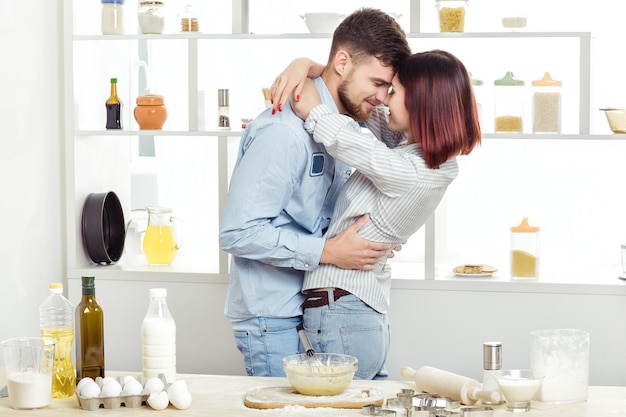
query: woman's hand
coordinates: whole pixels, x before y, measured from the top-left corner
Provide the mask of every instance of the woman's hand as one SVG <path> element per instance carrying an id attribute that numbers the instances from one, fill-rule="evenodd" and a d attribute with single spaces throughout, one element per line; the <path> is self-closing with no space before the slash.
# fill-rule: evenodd
<path id="1" fill-rule="evenodd" d="M 275 80 L 270 89 L 270 96 L 273 108 L 272 115 L 277 111 L 282 111 L 282 107 L 291 96 L 293 102 L 297 102 L 301 98 L 304 82 L 309 78 L 314 78 L 320 76 L 323 70 L 323 66 L 308 58 L 295 58 L 281 73 Z"/>
<path id="2" fill-rule="evenodd" d="M 314 83 L 311 79 L 307 78 L 298 86 L 302 93 L 298 101 L 292 96 L 290 103 L 292 108 L 298 117 L 306 121 L 306 119 L 313 108 L 321 103 L 321 97 Z"/>

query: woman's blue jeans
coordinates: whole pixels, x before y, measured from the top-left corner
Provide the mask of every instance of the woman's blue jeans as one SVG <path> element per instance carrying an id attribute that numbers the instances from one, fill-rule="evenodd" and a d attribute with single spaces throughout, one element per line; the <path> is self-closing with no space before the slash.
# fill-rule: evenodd
<path id="1" fill-rule="evenodd" d="M 336 353 L 341 353 L 358 357 L 358 369 L 355 375 L 355 379 L 385 379 L 389 376 L 384 365 L 389 350 L 390 338 L 390 327 L 387 315 L 379 313 L 355 296 L 350 294 L 333 301 L 333 297 L 329 297 L 329 305 L 305 309 L 303 319 L 305 329 L 315 352 Z"/>

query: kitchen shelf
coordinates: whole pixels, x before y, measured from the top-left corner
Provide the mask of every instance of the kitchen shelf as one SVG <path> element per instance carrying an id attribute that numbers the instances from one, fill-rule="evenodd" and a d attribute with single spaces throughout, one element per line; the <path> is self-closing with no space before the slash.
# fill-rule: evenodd
<path id="1" fill-rule="evenodd" d="M 229 40 L 279 40 L 284 39 L 288 40 L 297 39 L 332 39 L 332 34 L 312 33 L 255 34 L 254 33 L 244 34 L 222 34 L 200 33 L 166 33 L 162 34 L 152 34 L 148 35 L 140 34 L 108 35 L 74 35 L 72 39 L 76 41 L 127 40 L 160 40 L 171 39 L 175 40 L 194 39 L 202 39 L 226 41 Z M 591 38 L 591 32 L 506 32 L 452 32 L 448 33 L 430 32 L 415 33 L 411 32 L 406 34 L 408 39 L 419 38 L 428 38 L 441 39 L 455 38 L 459 39 L 488 38 L 500 39 L 505 38 Z"/>
<path id="2" fill-rule="evenodd" d="M 281 34 L 247 34 L 249 0 L 233 0 L 233 34 L 177 33 L 153 35 L 133 34 L 117 35 L 73 34 L 73 10 L 76 0 L 64 0 L 65 35 L 64 40 L 65 55 L 64 60 L 66 148 L 66 216 L 68 227 L 68 274 L 74 278 L 93 273 L 112 279 L 151 280 L 188 280 L 195 282 L 228 277 L 228 255 L 220 250 L 206 254 L 218 267 L 204 265 L 202 259 L 192 266 L 178 259 L 172 267 L 158 269 L 125 265 L 123 258 L 118 264 L 109 266 L 91 265 L 82 252 L 79 223 L 83 198 L 93 185 L 107 184 L 108 178 L 115 175 L 103 171 L 89 172 L 87 176 L 102 177 L 92 182 L 82 181 L 81 160 L 86 155 L 90 161 L 101 157 L 97 152 L 121 153 L 117 161 L 124 165 L 128 159 L 128 146 L 126 138 L 147 139 L 161 137 L 187 137 L 218 142 L 215 151 L 217 160 L 213 167 L 218 186 L 218 204 L 220 217 L 227 193 L 229 177 L 229 138 L 239 138 L 243 132 L 239 129 L 226 130 L 201 130 L 197 111 L 199 92 L 206 77 L 217 77 L 219 72 L 212 69 L 210 75 L 199 63 L 199 56 L 209 48 L 221 47 L 221 43 L 245 48 L 257 41 L 269 40 L 279 42 L 317 40 L 327 42 L 332 38 L 332 34 L 287 33 Z M 78 130 L 74 118 L 76 113 L 74 89 L 85 87 L 74 80 L 74 71 L 85 68 L 81 65 L 84 59 L 76 50 L 86 51 L 92 46 L 106 50 L 111 44 L 130 53 L 109 54 L 109 60 L 132 64 L 132 59 L 149 60 L 149 47 L 159 46 L 161 40 L 168 47 L 184 50 L 180 64 L 181 71 L 176 74 L 188 78 L 178 86 L 186 97 L 186 123 L 175 125 L 175 130 L 98 130 L 99 123 L 87 123 Z M 480 39 L 490 45 L 499 40 L 532 40 L 553 39 L 555 43 L 564 40 L 579 51 L 578 56 L 569 58 L 567 62 L 579 66 L 578 134 L 483 134 L 485 140 L 508 140 L 512 139 L 537 140 L 625 140 L 626 135 L 606 135 L 590 134 L 590 92 L 591 32 L 514 32 L 508 31 L 449 33 L 423 33 L 418 30 L 420 0 L 410 0 L 411 30 L 407 35 L 408 41 L 430 39 L 444 44 L 449 39 L 460 45 Z M 428 280 L 440 279 L 435 272 L 435 225 L 434 216 L 424 226 L 425 243 L 423 271 L 418 274 Z M 147 80 L 141 78 L 131 87 L 139 89 L 147 85 Z M 125 166 L 119 171 L 116 166 L 117 177 L 129 174 Z M 228 68 L 229 61 L 219 58 L 220 66 Z M 128 105 L 134 98 L 134 90 L 126 99 Z M 117 184 L 125 182 L 127 178 L 117 178 Z M 129 77 L 135 76 L 133 71 L 128 70 Z M 106 140 L 116 137 L 123 140 Z"/>
<path id="3" fill-rule="evenodd" d="M 219 130 L 201 131 L 192 131 L 182 130 L 178 131 L 158 130 L 87 130 L 85 131 L 75 131 L 74 136 L 78 137 L 101 136 L 149 136 L 153 137 L 168 136 L 183 137 L 187 136 L 194 137 L 207 137 L 230 138 L 240 137 L 244 131 L 239 130 L 223 131 Z M 590 140 L 594 141 L 601 140 L 626 140 L 626 134 L 590 134 L 586 135 L 574 134 L 530 134 L 508 133 L 484 133 L 482 139 L 500 139 L 504 140 L 511 139 L 544 140 Z"/>
<path id="4" fill-rule="evenodd" d="M 240 137 L 243 131 L 239 130 L 232 130 L 228 131 L 222 130 L 200 131 L 178 130 L 179 131 L 161 130 L 91 130 L 87 130 L 83 131 L 75 131 L 73 135 L 77 137 L 100 136 L 176 136 L 181 137 L 179 136 L 224 137 Z"/>

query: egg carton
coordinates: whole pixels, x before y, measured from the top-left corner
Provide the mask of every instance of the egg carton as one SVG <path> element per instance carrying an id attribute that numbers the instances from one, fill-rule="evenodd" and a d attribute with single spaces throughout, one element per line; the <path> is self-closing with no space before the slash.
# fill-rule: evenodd
<path id="1" fill-rule="evenodd" d="M 100 408 L 111 409 L 117 409 L 121 407 L 132 408 L 136 408 L 147 404 L 147 400 L 150 394 L 144 393 L 137 395 L 124 395 L 111 397 L 101 396 L 90 398 L 82 398 L 77 391 L 76 396 L 82 410 L 92 411 Z M 165 390 L 171 384 L 167 383 L 164 373 L 157 376 L 164 382 Z M 139 375 L 137 378 L 144 386 L 145 380 L 143 375 Z M 121 376 L 116 378 L 119 383 L 122 384 L 125 377 Z"/>
<path id="2" fill-rule="evenodd" d="M 136 408 L 147 404 L 146 402 L 149 395 L 131 395 L 127 396 L 105 397 L 81 398 L 78 393 L 75 393 L 81 408 L 84 410 L 92 411 L 100 408 L 111 409 L 116 409 L 123 406 L 129 408 Z"/>

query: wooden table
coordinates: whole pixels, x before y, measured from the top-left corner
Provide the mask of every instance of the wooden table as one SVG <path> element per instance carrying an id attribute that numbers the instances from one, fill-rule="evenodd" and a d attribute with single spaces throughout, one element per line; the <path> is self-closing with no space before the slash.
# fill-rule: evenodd
<path id="1" fill-rule="evenodd" d="M 156 411 L 145 405 L 137 408 L 100 409 L 89 411 L 81 409 L 75 397 L 64 399 L 53 399 L 50 406 L 36 411 L 37 415 L 43 417 L 62 417 L 78 415 L 95 417 L 162 416 L 196 417 L 217 416 L 255 416 L 259 417 L 288 416 L 353 416 L 362 415 L 359 409 L 306 408 L 299 406 L 289 406 L 285 408 L 264 410 L 250 409 L 244 405 L 244 396 L 248 390 L 262 386 L 290 386 L 286 378 L 273 378 L 233 376 L 184 374 L 177 377 L 186 381 L 194 402 L 188 410 L 177 410 L 171 404 L 166 410 Z M 566 405 L 551 405 L 533 402 L 533 407 L 528 416 L 547 417 L 591 417 L 626 416 L 626 387 L 595 387 L 589 387 L 589 399 L 585 402 Z M 375 388 L 381 390 L 386 398 L 393 397 L 403 388 L 415 388 L 413 381 L 355 381 L 351 384 L 350 388 Z M 14 410 L 10 408 L 8 398 L 0 398 L 0 416 L 19 416 L 34 415 L 35 411 Z M 515 414 L 506 411 L 502 406 L 494 411 L 497 417 L 511 417 Z M 0 367 L 0 387 L 6 384 L 4 369 Z M 108 372 L 107 376 L 137 375 L 136 373 Z"/>

